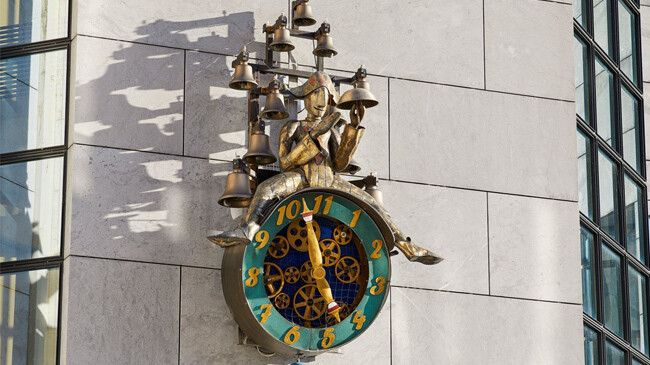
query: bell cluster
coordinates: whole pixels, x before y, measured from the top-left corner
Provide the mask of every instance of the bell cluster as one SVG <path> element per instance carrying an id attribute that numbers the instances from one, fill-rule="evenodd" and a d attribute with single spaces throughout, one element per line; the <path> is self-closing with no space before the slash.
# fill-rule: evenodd
<path id="1" fill-rule="evenodd" d="M 312 52 L 316 59 L 316 68 L 322 72 L 324 65 L 324 58 L 330 58 L 338 54 L 330 34 L 331 26 L 325 20 L 316 31 L 305 31 L 298 28 L 317 24 L 308 0 L 293 0 L 291 8 L 291 19 L 282 13 L 273 24 L 264 24 L 263 29 L 266 36 L 266 53 L 264 63 L 251 63 L 245 45 L 232 63 L 234 73 L 228 87 L 237 90 L 248 91 L 249 114 L 248 119 L 248 149 L 246 155 L 233 159 L 233 171 L 228 174 L 224 193 L 219 200 L 219 204 L 228 207 L 248 207 L 258 183 L 259 166 L 272 164 L 278 161 L 270 146 L 270 138 L 265 132 L 265 121 L 285 120 L 290 116 L 284 99 L 298 99 L 277 76 L 287 76 L 295 78 L 310 78 L 310 72 L 282 68 L 273 60 L 274 52 L 284 53 L 293 51 L 296 47 L 291 37 L 315 40 L 316 45 Z M 346 110 L 350 110 L 356 105 L 368 108 L 378 105 L 378 101 L 370 91 L 365 68 L 362 65 L 352 77 L 331 77 L 337 88 L 342 83 L 354 86 L 341 96 L 336 108 Z M 259 87 L 259 73 L 274 75 L 268 86 Z M 352 161 L 347 171 L 354 174 L 360 170 L 360 166 Z M 264 108 L 259 111 L 259 98 L 263 94 L 266 98 Z"/>

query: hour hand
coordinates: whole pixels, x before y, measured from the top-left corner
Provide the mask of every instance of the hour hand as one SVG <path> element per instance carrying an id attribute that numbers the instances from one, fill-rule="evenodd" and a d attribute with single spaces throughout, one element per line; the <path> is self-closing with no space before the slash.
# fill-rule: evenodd
<path id="1" fill-rule="evenodd" d="M 339 311 L 339 306 L 334 300 L 330 286 L 325 278 L 326 274 L 323 264 L 322 254 L 319 247 L 318 242 L 313 226 L 313 214 L 308 208 L 303 197 L 303 209 L 302 216 L 305 222 L 307 229 L 308 249 L 310 260 L 312 264 L 312 277 L 316 280 L 316 284 L 319 291 L 328 304 L 327 307 L 328 313 L 332 314 L 338 322 L 340 322 Z"/>

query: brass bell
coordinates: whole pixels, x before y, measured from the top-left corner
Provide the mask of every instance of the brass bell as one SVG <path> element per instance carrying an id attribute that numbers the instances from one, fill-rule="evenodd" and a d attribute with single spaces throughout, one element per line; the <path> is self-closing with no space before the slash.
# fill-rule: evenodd
<path id="1" fill-rule="evenodd" d="M 319 29 L 316 34 L 317 44 L 316 48 L 312 51 L 314 55 L 320 57 L 331 57 L 337 55 L 337 51 L 334 47 L 332 38 L 329 34 L 330 29 L 330 25 L 327 23 L 323 23 Z"/>
<path id="2" fill-rule="evenodd" d="M 273 40 L 269 46 L 270 50 L 277 52 L 287 52 L 292 51 L 295 47 L 291 40 L 290 32 L 284 25 L 280 25 L 274 32 Z"/>
<path id="3" fill-rule="evenodd" d="M 235 61 L 233 61 L 233 65 L 235 68 L 233 78 L 229 84 L 230 88 L 238 90 L 250 90 L 256 88 L 258 85 L 253 74 L 253 70 L 251 66 L 247 64 L 248 56 L 245 46 L 240 53 Z"/>
<path id="4" fill-rule="evenodd" d="M 266 100 L 264 110 L 260 113 L 261 118 L 272 120 L 279 120 L 288 118 L 289 114 L 285 106 L 284 102 L 284 98 L 279 91 L 279 82 L 275 77 L 271 82 L 268 87 L 269 91 L 266 95 Z"/>
<path id="5" fill-rule="evenodd" d="M 376 176 L 374 174 L 370 174 L 364 179 L 365 187 L 365 192 L 372 196 L 379 205 L 383 207 L 384 203 L 383 202 L 383 196 L 382 192 L 378 189 Z"/>
<path id="6" fill-rule="evenodd" d="M 360 164 L 354 159 L 351 159 L 344 171 L 353 175 L 359 172 L 362 168 Z"/>
<path id="7" fill-rule="evenodd" d="M 243 157 L 243 161 L 248 164 L 255 165 L 264 165 L 273 163 L 277 161 L 277 159 L 273 153 L 270 146 L 270 137 L 264 133 L 264 121 L 258 121 L 254 130 L 249 139 L 249 144 L 247 153 Z"/>
<path id="8" fill-rule="evenodd" d="M 305 26 L 309 26 L 317 23 L 316 19 L 313 17 L 311 7 L 307 2 L 309 0 L 303 0 L 300 4 L 295 7 L 294 12 L 293 20 L 294 24 L 300 27 Z"/>
<path id="9" fill-rule="evenodd" d="M 253 196 L 250 187 L 250 181 L 249 176 L 245 171 L 245 165 L 241 159 L 238 158 L 233 161 L 233 171 L 227 175 L 224 192 L 218 201 L 218 204 L 227 207 L 245 207 L 249 206 Z"/>
<path id="10" fill-rule="evenodd" d="M 357 72 L 357 78 L 354 84 L 354 88 L 345 92 L 341 97 L 337 105 L 337 108 L 345 110 L 350 110 L 355 103 L 359 103 L 368 108 L 378 105 L 378 102 L 374 95 L 369 91 L 369 84 L 365 79 L 366 70 L 361 67 Z"/>

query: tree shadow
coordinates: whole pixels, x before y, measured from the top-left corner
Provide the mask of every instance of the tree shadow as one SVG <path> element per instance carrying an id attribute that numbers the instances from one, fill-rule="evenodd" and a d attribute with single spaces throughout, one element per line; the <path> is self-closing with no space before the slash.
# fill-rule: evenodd
<path id="1" fill-rule="evenodd" d="M 237 154 L 244 154 L 247 128 L 247 93 L 229 89 L 231 56 L 149 45 L 152 37 L 188 43 L 185 32 L 193 28 L 227 25 L 228 32 L 237 32 L 237 48 L 232 48 L 230 37 L 212 34 L 189 43 L 188 49 L 199 49 L 219 43 L 227 53 L 239 52 L 242 31 L 251 32 L 244 38 L 252 40 L 255 20 L 251 11 L 189 22 L 158 20 L 138 27 L 135 32 L 142 36 L 131 43 L 80 36 L 77 41 L 77 85 L 75 89 L 74 145 L 71 150 L 68 174 L 68 190 L 72 194 L 70 210 L 70 254 L 75 255 L 211 268 L 220 268 L 223 251 L 205 238 L 232 227 L 234 216 L 242 213 L 219 206 L 217 201 L 223 190 L 227 173 L 231 170 L 230 160 Z M 261 357 L 253 347 L 237 346 L 229 350 L 233 359 L 243 364 L 267 364 L 269 359 Z M 229 317 L 210 330 L 216 335 L 238 336 L 234 320 Z M 276 356 L 270 362 L 289 363 L 292 359 Z M 208 318 L 221 308 L 202 308 Z M 203 325 L 214 327 L 216 323 L 208 321 Z"/>

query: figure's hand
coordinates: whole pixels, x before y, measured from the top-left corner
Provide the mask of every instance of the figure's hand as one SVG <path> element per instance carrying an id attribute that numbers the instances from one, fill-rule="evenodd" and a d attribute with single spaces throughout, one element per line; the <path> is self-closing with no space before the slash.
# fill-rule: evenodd
<path id="1" fill-rule="evenodd" d="M 351 125 L 356 128 L 358 128 L 365 114 L 365 108 L 361 103 L 357 102 L 352 107 L 350 111 L 350 115 Z"/>
<path id="2" fill-rule="evenodd" d="M 329 115 L 320 121 L 317 125 L 313 127 L 310 133 L 313 138 L 317 138 L 321 135 L 327 132 L 338 122 L 341 117 L 340 112 L 336 112 Z"/>

